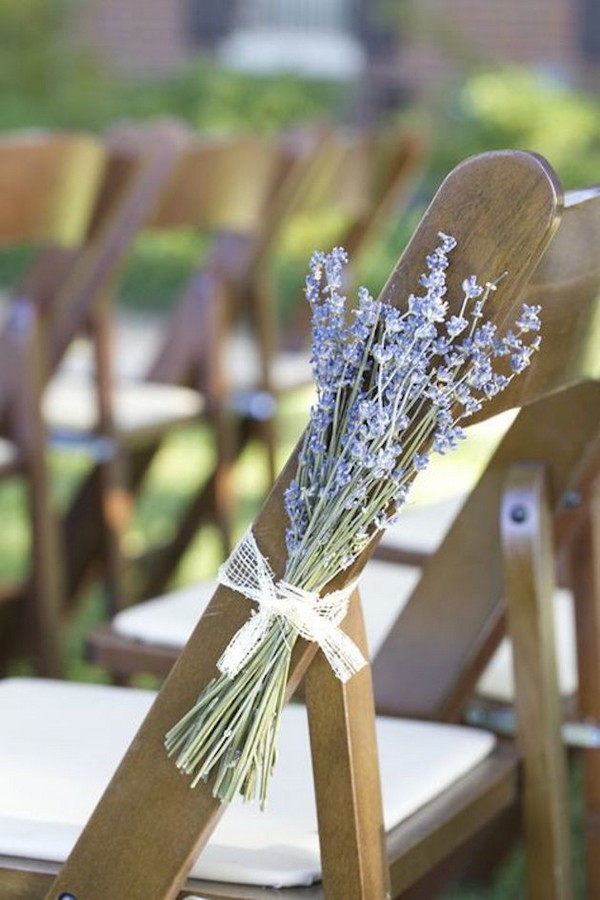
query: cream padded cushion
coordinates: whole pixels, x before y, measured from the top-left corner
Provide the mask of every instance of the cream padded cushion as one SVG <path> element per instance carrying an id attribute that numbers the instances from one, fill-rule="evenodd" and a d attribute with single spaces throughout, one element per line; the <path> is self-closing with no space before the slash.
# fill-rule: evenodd
<path id="1" fill-rule="evenodd" d="M 133 606 L 117 614 L 112 621 L 112 628 L 123 637 L 149 644 L 155 644 L 180 650 L 188 640 L 197 622 L 213 595 L 216 586 L 214 581 L 204 581 Z"/>
<path id="2" fill-rule="evenodd" d="M 211 599 L 216 586 L 214 581 L 205 581 L 128 608 L 116 615 L 112 623 L 115 631 L 122 636 L 145 643 L 156 644 L 180 650 L 189 638 L 197 622 Z M 365 599 L 364 607 L 368 641 L 371 655 L 376 653 L 419 578 L 419 570 L 372 560 L 366 568 L 360 583 L 361 594 Z"/>
<path id="3" fill-rule="evenodd" d="M 227 372 L 234 388 L 249 389 L 254 387 L 260 382 L 261 372 L 260 359 L 256 343 L 250 335 L 238 330 L 231 335 L 228 341 L 226 350 Z M 273 360 L 271 373 L 274 389 L 284 391 L 307 385 L 312 384 L 312 373 L 310 363 L 310 349 L 298 352 L 281 351 L 276 354 Z"/>
<path id="4" fill-rule="evenodd" d="M 11 466 L 17 460 L 17 449 L 15 445 L 9 441 L 0 438 L 0 469 L 5 466 Z"/>
<path id="5" fill-rule="evenodd" d="M 566 697 L 575 694 L 578 683 L 576 647 L 575 622 L 572 593 L 564 589 L 557 589 L 554 596 L 555 630 L 559 683 L 561 694 Z M 509 639 L 504 639 L 480 680 L 477 687 L 477 692 L 480 696 L 490 699 L 509 703 L 514 700 L 514 680 L 512 666 L 512 647 Z"/>
<path id="6" fill-rule="evenodd" d="M 151 428 L 171 422 L 196 418 L 204 408 L 201 394 L 189 388 L 146 382 L 122 382 L 114 389 L 114 413 L 117 430 L 129 434 L 139 429 Z M 51 382 L 44 397 L 44 413 L 51 430 L 83 433 L 91 432 L 97 425 L 97 400 L 94 386 L 87 378 L 61 374 Z"/>
<path id="7" fill-rule="evenodd" d="M 205 581 L 134 606 L 118 614 L 113 620 L 114 630 L 124 637 L 145 643 L 162 645 L 179 650 L 183 647 L 214 593 L 215 585 L 214 581 Z M 360 584 L 368 643 L 371 657 L 375 656 L 419 580 L 421 570 L 417 568 L 372 559 L 365 569 Z M 577 667 L 573 602 L 572 595 L 567 590 L 556 590 L 555 595 L 555 625 L 560 689 L 564 696 L 571 696 L 577 689 Z M 512 671 L 512 651 L 510 641 L 504 638 L 477 687 L 479 696 L 510 703 L 514 698 L 514 683 Z"/>
<path id="8" fill-rule="evenodd" d="M 0 684 L 0 719 L 4 731 L 0 747 L 0 854 L 55 861 L 64 860 L 151 703 L 153 693 L 125 688 L 28 679 L 9 679 Z M 306 716 L 303 706 L 286 707 L 281 733 L 279 758 L 273 780 L 268 812 L 263 813 L 254 805 L 235 802 L 222 819 L 193 872 L 197 877 L 278 886 L 309 884 L 320 877 L 320 863 Z M 494 738 L 486 732 L 469 728 L 381 718 L 377 724 L 387 830 L 428 802 L 486 757 L 494 747 Z"/>
<path id="9" fill-rule="evenodd" d="M 387 530 L 382 537 L 381 544 L 388 547 L 431 553 L 435 551 L 441 543 L 465 501 L 467 497 L 466 492 L 435 503 L 413 505 L 409 502 L 403 509 L 397 523 Z"/>

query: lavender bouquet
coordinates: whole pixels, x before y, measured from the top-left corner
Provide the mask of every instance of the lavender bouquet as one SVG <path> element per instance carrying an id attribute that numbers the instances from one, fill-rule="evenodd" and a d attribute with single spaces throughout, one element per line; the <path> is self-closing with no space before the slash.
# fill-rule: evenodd
<path id="1" fill-rule="evenodd" d="M 480 286 L 473 274 L 463 280 L 460 314 L 448 316 L 446 274 L 456 239 L 440 232 L 438 245 L 426 259 L 427 272 L 420 277 L 420 292 L 410 295 L 403 311 L 373 299 L 365 288 L 359 289 L 357 307 L 349 314 L 342 291 L 345 252 L 338 247 L 328 254 L 313 253 L 305 292 L 313 312 L 312 368 L 318 394 L 300 452 L 296 474 L 285 492 L 287 561 L 283 579 L 276 582 L 250 531 L 219 572 L 219 579 L 258 605 L 217 662 L 221 674 L 203 689 L 194 707 L 167 733 L 166 748 L 180 770 L 192 776 L 192 787 L 215 771 L 213 794 L 227 802 L 240 792 L 248 801 L 258 792 L 262 808 L 266 803 L 269 778 L 275 764 L 278 729 L 292 651 L 298 636 L 318 642 L 337 676 L 345 681 L 365 664 L 360 651 L 338 626 L 346 614 L 353 583 L 341 591 L 322 593 L 334 576 L 351 565 L 376 535 L 394 522 L 416 473 L 427 465 L 432 451 L 445 454 L 463 438 L 462 422 L 508 385 L 513 377 L 527 367 L 540 342 L 539 306 L 524 306 L 513 330 L 499 336 L 495 325 L 485 319 L 485 310 L 501 279 Z"/>

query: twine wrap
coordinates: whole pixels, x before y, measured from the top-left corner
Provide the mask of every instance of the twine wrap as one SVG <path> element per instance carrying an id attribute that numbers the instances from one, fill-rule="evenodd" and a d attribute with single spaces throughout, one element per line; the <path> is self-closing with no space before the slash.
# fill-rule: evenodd
<path id="1" fill-rule="evenodd" d="M 366 664 L 366 660 L 356 645 L 338 626 L 348 611 L 349 600 L 356 583 L 320 597 L 318 593 L 307 591 L 282 580 L 275 582 L 275 576 L 267 560 L 261 552 L 251 531 L 248 531 L 240 543 L 217 573 L 219 582 L 257 603 L 258 608 L 235 634 L 216 665 L 222 674 L 234 679 L 254 653 L 276 617 L 285 620 L 305 639 L 318 644 L 336 676 L 344 683 Z"/>

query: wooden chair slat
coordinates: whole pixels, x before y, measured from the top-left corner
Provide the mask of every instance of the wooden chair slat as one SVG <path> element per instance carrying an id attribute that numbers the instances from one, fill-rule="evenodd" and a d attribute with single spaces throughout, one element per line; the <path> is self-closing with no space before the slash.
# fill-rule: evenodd
<path id="1" fill-rule="evenodd" d="M 19 243 L 53 243 L 67 245 L 78 245 L 88 225 L 90 206 L 95 197 L 105 160 L 104 150 L 100 142 L 91 136 L 48 132 L 24 133 L 4 137 L 0 142 L 0 195 L 3 199 L 0 215 L 0 245 L 11 245 Z"/>
<path id="2" fill-rule="evenodd" d="M 307 672 L 305 694 L 311 738 L 311 750 L 320 835 L 337 834 L 336 842 L 322 841 L 321 848 L 322 884 L 328 900 L 367 900 L 390 895 L 390 879 L 386 853 L 381 790 L 377 760 L 374 699 L 370 667 L 366 667 L 345 685 L 340 685 L 322 654 L 317 654 Z M 344 628 L 367 657 L 368 652 L 358 593 L 354 594 Z"/>
<path id="3" fill-rule="evenodd" d="M 561 715 L 555 652 L 553 603 L 554 589 L 554 560 L 551 512 L 543 464 L 521 463 L 509 468 L 500 513 L 509 625 L 513 640 L 515 659 L 516 705 L 519 741 L 524 760 L 523 812 L 525 839 L 531 847 L 536 846 L 536 859 L 528 859 L 527 874 L 530 895 L 566 900 L 572 896 L 572 880 L 569 826 L 565 813 L 568 807 L 564 750 L 555 737 L 560 733 Z M 542 800 L 550 782 L 553 786 L 553 803 L 549 805 Z"/>

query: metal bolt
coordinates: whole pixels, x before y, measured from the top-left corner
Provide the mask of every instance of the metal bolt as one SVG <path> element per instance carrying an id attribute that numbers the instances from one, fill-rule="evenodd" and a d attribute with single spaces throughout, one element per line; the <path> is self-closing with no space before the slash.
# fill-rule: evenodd
<path id="1" fill-rule="evenodd" d="M 576 491 L 569 491 L 564 495 L 562 503 L 563 507 L 568 510 L 572 510 L 577 508 L 581 503 L 581 494 Z"/>
<path id="2" fill-rule="evenodd" d="M 517 504 L 511 508 L 509 515 L 511 520 L 516 523 L 520 524 L 526 521 L 528 515 L 527 510 L 525 506 L 521 504 Z"/>
<path id="3" fill-rule="evenodd" d="M 68 893 L 63 893 L 59 896 L 58 900 L 77 900 L 77 899 L 74 894 Z"/>

